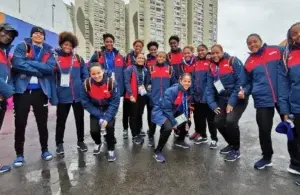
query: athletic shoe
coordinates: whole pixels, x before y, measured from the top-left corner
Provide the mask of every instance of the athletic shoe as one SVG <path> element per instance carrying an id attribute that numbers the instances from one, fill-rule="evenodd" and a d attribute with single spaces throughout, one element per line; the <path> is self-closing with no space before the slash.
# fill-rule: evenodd
<path id="1" fill-rule="evenodd" d="M 137 145 L 141 145 L 145 142 L 144 141 L 143 137 L 139 136 L 135 136 L 132 141 L 134 141 L 132 142 Z"/>
<path id="2" fill-rule="evenodd" d="M 142 137 L 146 136 L 146 133 L 142 130 L 141 129 L 140 136 L 144 136 Z"/>
<path id="3" fill-rule="evenodd" d="M 189 132 L 187 132 L 186 135 L 186 137 L 189 137 Z"/>
<path id="4" fill-rule="evenodd" d="M 212 140 L 210 145 L 210 149 L 216 149 L 217 147 L 217 141 L 213 140 Z"/>
<path id="5" fill-rule="evenodd" d="M 56 149 L 56 153 L 59 155 L 63 155 L 64 153 L 64 149 L 63 144 L 58 144 Z"/>
<path id="6" fill-rule="evenodd" d="M 154 147 L 155 143 L 153 136 L 152 138 L 148 138 L 148 146 L 150 147 Z"/>
<path id="7" fill-rule="evenodd" d="M 88 149 L 85 143 L 83 142 L 78 142 L 77 145 L 78 150 L 80 150 L 82 152 L 87 152 L 88 150 Z"/>
<path id="8" fill-rule="evenodd" d="M 186 149 L 189 149 L 190 147 L 191 146 L 184 141 L 177 141 L 177 140 L 174 142 L 175 146 Z"/>
<path id="9" fill-rule="evenodd" d="M 108 151 L 108 161 L 110 162 L 114 162 L 116 160 L 116 156 L 114 151 Z"/>
<path id="10" fill-rule="evenodd" d="M 194 143 L 198 145 L 204 143 L 208 143 L 208 139 L 206 138 L 204 138 L 200 136 L 200 137 L 197 138 L 199 139 L 195 139 L 194 142 Z"/>
<path id="11" fill-rule="evenodd" d="M 299 180 L 295 182 L 296 184 L 296 185 L 300 186 L 300 180 Z"/>
<path id="12" fill-rule="evenodd" d="M 0 165 L 0 173 L 2 173 L 7 172 L 11 170 L 11 167 L 8 165 Z"/>
<path id="13" fill-rule="evenodd" d="M 179 137 L 180 131 L 177 129 L 175 129 L 173 130 L 174 134 L 175 137 Z"/>
<path id="14" fill-rule="evenodd" d="M 226 156 L 224 159 L 226 161 L 231 162 L 235 161 L 240 158 L 241 155 L 239 150 L 231 150 Z"/>
<path id="15" fill-rule="evenodd" d="M 272 160 L 266 160 L 262 158 L 263 159 L 261 159 L 254 164 L 254 168 L 259 169 L 264 169 L 265 167 L 269 167 L 273 165 L 271 161 Z"/>
<path id="16" fill-rule="evenodd" d="M 232 149 L 232 147 L 228 145 L 229 146 L 227 146 L 224 148 L 220 150 L 220 154 L 228 154 Z"/>
<path id="17" fill-rule="evenodd" d="M 53 159 L 53 155 L 48 151 L 47 150 L 43 152 L 42 151 L 41 157 L 43 160 L 48 161 L 52 160 Z"/>
<path id="18" fill-rule="evenodd" d="M 101 144 L 97 145 L 99 144 L 95 144 L 93 152 L 93 155 L 96 155 L 101 153 L 101 149 L 103 145 L 102 142 Z"/>
<path id="19" fill-rule="evenodd" d="M 163 152 L 155 152 L 154 159 L 155 157 L 156 161 L 162 163 L 166 161 L 166 160 L 163 154 L 161 153 Z"/>
<path id="20" fill-rule="evenodd" d="M 128 129 L 124 129 L 123 132 L 123 139 L 128 139 Z"/>
<path id="21" fill-rule="evenodd" d="M 14 167 L 22 167 L 25 161 L 23 156 L 17 156 L 17 157 L 14 161 L 13 163 Z"/>
<path id="22" fill-rule="evenodd" d="M 199 138 L 200 136 L 200 134 L 195 132 L 195 133 L 192 134 L 189 138 L 190 140 L 194 140 Z"/>
<path id="23" fill-rule="evenodd" d="M 286 170 L 290 173 L 293 174 L 300 175 L 300 167 L 290 164 L 288 169 Z"/>

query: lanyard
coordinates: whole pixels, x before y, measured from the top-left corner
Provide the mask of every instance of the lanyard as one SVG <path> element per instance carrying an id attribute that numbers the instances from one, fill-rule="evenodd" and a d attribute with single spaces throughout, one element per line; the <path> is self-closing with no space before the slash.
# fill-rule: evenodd
<path id="1" fill-rule="evenodd" d="M 183 95 L 183 100 L 182 101 L 184 113 L 187 119 L 188 117 L 188 106 L 187 95 L 185 91 Z"/>
<path id="2" fill-rule="evenodd" d="M 6 58 L 7 62 L 6 68 L 5 66 L 8 75 L 6 76 L 5 83 L 8 83 L 8 81 L 10 77 L 10 68 L 9 70 L 10 63 L 8 57 L 7 50 L 5 49 L 1 49 L 5 58 Z"/>
<path id="3" fill-rule="evenodd" d="M 105 58 L 105 64 L 107 71 L 109 69 L 108 64 L 107 58 L 106 51 L 104 52 Z M 115 56 L 115 55 L 113 51 L 112 50 L 113 58 L 113 62 L 114 64 Z"/>
<path id="4" fill-rule="evenodd" d="M 216 66 L 214 73 L 214 79 L 215 81 L 219 80 L 219 66 Z"/>
<path id="5" fill-rule="evenodd" d="M 72 59 L 70 69 L 68 73 L 69 75 L 71 72 L 73 67 L 74 61 L 74 55 L 72 55 Z M 59 60 L 57 60 L 57 64 L 60 70 L 61 74 L 66 74 L 64 73 L 63 73 L 60 65 Z"/>
<path id="6" fill-rule="evenodd" d="M 191 65 L 193 63 L 194 59 L 194 58 L 193 56 L 188 64 L 183 56 L 183 60 L 184 64 L 189 65 Z"/>
<path id="7" fill-rule="evenodd" d="M 145 75 L 144 68 L 142 68 L 142 85 L 144 85 Z M 138 71 L 136 67 L 134 66 L 136 72 L 138 73 Z M 139 76 L 137 73 L 137 79 L 139 82 Z"/>

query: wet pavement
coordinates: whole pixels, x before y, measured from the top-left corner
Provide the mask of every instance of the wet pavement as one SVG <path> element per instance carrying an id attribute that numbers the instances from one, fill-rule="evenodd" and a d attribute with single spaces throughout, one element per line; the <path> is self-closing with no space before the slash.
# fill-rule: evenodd
<path id="1" fill-rule="evenodd" d="M 26 132 L 25 155 L 26 164 L 20 168 L 13 168 L 11 172 L 0 175 L 0 194 L 7 195 L 13 194 L 20 195 L 24 194 L 47 195 L 71 194 L 88 195 L 96 194 L 125 195 L 129 194 L 142 195 L 163 195 L 167 194 L 174 195 L 190 194 L 195 195 L 203 194 L 222 195 L 258 195 L 262 194 L 267 195 L 300 194 L 300 188 L 294 184 L 295 180 L 300 178 L 287 173 L 286 169 L 289 164 L 289 156 L 287 152 L 286 137 L 273 132 L 273 145 L 275 153 L 273 159 L 274 167 L 258 171 L 253 168 L 254 162 L 260 158 L 260 149 L 257 126 L 255 120 L 255 111 L 251 102 L 248 107 L 240 122 L 241 134 L 241 159 L 232 163 L 224 161 L 218 150 L 210 150 L 208 145 L 195 145 L 190 142 L 192 147 L 188 150 L 174 148 L 172 144 L 173 136 L 169 138 L 168 146 L 163 150 L 168 163 L 163 164 L 157 163 L 153 157 L 152 149 L 147 147 L 147 136 L 143 146 L 133 146 L 131 140 L 131 135 L 126 142 L 122 138 L 121 111 L 117 116 L 116 132 L 117 142 L 116 148 L 117 160 L 113 163 L 108 163 L 105 152 L 96 157 L 92 155 L 93 143 L 89 133 L 89 115 L 85 114 L 86 140 L 89 149 L 88 153 L 79 153 L 76 148 L 77 139 L 73 113 L 70 112 L 65 134 L 65 158 L 56 157 L 55 150 L 55 108 L 51 106 L 49 114 L 49 148 L 55 156 L 51 162 L 45 162 L 40 159 L 40 149 L 38 135 L 34 117 L 30 115 Z M 15 159 L 13 135 L 13 111 L 8 111 L 0 137 L 0 163 L 10 163 Z M 226 146 L 220 135 L 219 148 Z M 278 123 L 279 118 L 276 114 L 274 125 Z M 147 129 L 146 120 L 144 120 L 144 129 Z M 194 132 L 192 127 L 190 133 Z M 157 138 L 159 134 L 155 133 Z"/>

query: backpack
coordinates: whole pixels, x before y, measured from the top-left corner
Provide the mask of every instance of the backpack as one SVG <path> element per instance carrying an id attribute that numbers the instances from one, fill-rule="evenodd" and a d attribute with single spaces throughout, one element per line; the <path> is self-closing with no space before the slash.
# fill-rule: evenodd
<path id="1" fill-rule="evenodd" d="M 111 77 L 109 77 L 107 83 L 107 88 L 108 92 L 112 93 L 110 92 L 113 90 L 114 84 L 114 79 Z M 91 90 L 91 78 L 87 78 L 86 80 L 85 78 L 84 84 L 86 92 L 90 92 Z"/>
<path id="2" fill-rule="evenodd" d="M 173 71 L 173 67 L 169 65 L 168 66 L 168 70 L 170 78 L 171 78 Z M 154 72 L 155 66 L 156 65 L 151 65 L 150 68 L 150 72 L 152 75 L 153 70 Z"/>

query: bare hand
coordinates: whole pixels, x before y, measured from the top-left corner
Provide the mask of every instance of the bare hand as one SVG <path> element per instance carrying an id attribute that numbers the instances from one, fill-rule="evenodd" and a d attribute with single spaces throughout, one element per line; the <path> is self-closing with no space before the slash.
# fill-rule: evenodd
<path id="1" fill-rule="evenodd" d="M 101 127 L 103 128 L 107 128 L 106 127 L 108 123 L 106 120 L 103 120 Z"/>
<path id="2" fill-rule="evenodd" d="M 245 93 L 243 88 L 241 87 L 240 86 L 240 90 L 238 94 L 239 99 L 245 99 Z"/>
<path id="3" fill-rule="evenodd" d="M 149 84 L 147 88 L 149 92 L 150 91 L 151 91 L 152 86 L 150 85 Z"/>
<path id="4" fill-rule="evenodd" d="M 221 109 L 219 107 L 214 110 L 214 111 L 216 114 L 220 114 L 221 113 Z"/>
<path id="5" fill-rule="evenodd" d="M 135 103 L 136 101 L 136 99 L 132 96 L 130 96 L 130 101 Z"/>
<path id="6" fill-rule="evenodd" d="M 289 115 L 284 115 L 284 121 L 287 121 L 289 119 Z"/>
<path id="7" fill-rule="evenodd" d="M 229 103 L 226 108 L 226 112 L 229 113 L 233 110 L 233 108 Z"/>

